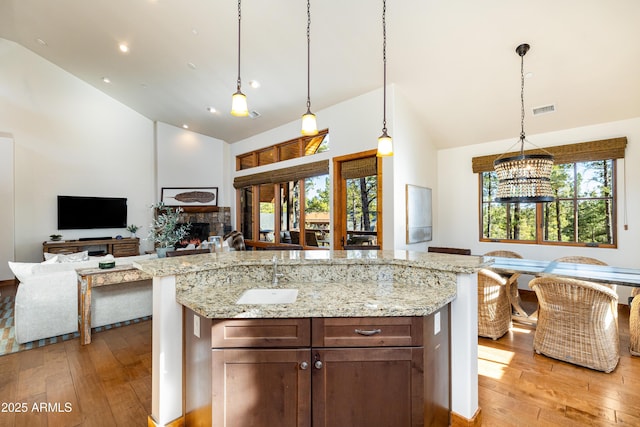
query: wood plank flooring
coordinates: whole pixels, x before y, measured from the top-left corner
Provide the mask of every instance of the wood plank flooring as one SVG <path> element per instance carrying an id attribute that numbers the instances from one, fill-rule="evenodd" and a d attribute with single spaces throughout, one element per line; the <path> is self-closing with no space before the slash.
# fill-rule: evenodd
<path id="1" fill-rule="evenodd" d="M 629 352 L 629 308 L 625 305 L 619 307 L 620 350 L 621 358 L 618 366 L 612 373 L 608 374 L 576 366 L 536 354 L 533 350 L 534 327 L 516 323 L 509 333 L 497 341 L 479 337 L 479 404 L 482 409 L 483 426 L 640 426 L 640 358 L 631 356 Z M 535 299 L 535 294 L 525 294 L 522 298 Z"/>
<path id="2" fill-rule="evenodd" d="M 94 334 L 92 344 L 81 347 L 77 339 L 32 350 L 0 357 L 0 404 L 27 402 L 27 413 L 0 412 L 0 426 L 146 426 L 148 416 L 151 412 L 151 321 L 141 323 Z M 533 354 L 533 328 L 518 324 L 504 337 L 496 341 L 479 337 L 479 399 L 484 426 L 640 426 L 640 358 L 629 355 L 628 306 L 620 306 L 621 363 L 612 374 L 605 374 Z M 54 406 L 47 412 L 34 412 L 32 404 L 44 402 Z M 68 403 L 70 410 L 65 412 Z"/>
<path id="3" fill-rule="evenodd" d="M 92 334 L 92 344 L 80 347 L 79 338 L 27 351 L 0 356 L 0 426 L 51 426 L 55 427 L 86 426 L 147 426 L 147 416 L 151 413 L 151 320 Z M 3 286 L 0 290 L 5 295 L 12 291 Z"/>

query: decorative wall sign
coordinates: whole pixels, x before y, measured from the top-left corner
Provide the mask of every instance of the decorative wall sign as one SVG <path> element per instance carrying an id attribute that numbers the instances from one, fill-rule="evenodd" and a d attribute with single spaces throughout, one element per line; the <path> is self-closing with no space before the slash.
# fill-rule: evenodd
<path id="1" fill-rule="evenodd" d="M 192 187 L 188 188 L 176 187 L 163 187 L 161 191 L 161 200 L 167 206 L 218 206 L 218 187 Z"/>
<path id="2" fill-rule="evenodd" d="M 432 189 L 408 184 L 406 186 L 406 243 L 409 244 L 423 242 L 432 240 Z"/>

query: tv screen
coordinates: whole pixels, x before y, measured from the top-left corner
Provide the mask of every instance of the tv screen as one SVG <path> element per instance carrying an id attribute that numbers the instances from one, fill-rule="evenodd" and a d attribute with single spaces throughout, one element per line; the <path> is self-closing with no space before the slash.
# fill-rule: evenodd
<path id="1" fill-rule="evenodd" d="M 123 228 L 127 226 L 127 198 L 92 197 L 70 196 L 58 196 L 58 229 L 62 230 L 67 229 L 85 229 L 108 228 Z"/>

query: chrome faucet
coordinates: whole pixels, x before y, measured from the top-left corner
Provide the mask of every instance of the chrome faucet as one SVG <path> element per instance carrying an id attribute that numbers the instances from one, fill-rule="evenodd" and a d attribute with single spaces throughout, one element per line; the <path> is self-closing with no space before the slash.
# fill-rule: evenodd
<path id="1" fill-rule="evenodd" d="M 274 255 L 272 260 L 273 262 L 273 271 L 272 284 L 274 285 L 278 285 L 279 280 L 277 280 L 285 275 L 282 273 L 278 273 L 277 268 L 277 257 L 278 256 Z"/>

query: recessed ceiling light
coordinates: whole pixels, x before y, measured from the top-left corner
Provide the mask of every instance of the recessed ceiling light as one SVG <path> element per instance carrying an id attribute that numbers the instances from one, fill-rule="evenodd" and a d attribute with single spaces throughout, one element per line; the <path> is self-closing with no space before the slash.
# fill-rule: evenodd
<path id="1" fill-rule="evenodd" d="M 120 43 L 119 46 L 119 50 L 123 53 L 127 53 L 129 52 L 129 48 L 127 44 L 123 43 Z"/>
<path id="2" fill-rule="evenodd" d="M 260 82 L 259 82 L 255 80 L 253 80 L 249 81 L 250 88 L 251 87 L 255 89 L 260 87 Z"/>
<path id="3" fill-rule="evenodd" d="M 198 35 L 199 33 L 198 29 L 197 28 L 193 28 L 192 30 L 192 34 L 194 35 Z"/>
<path id="4" fill-rule="evenodd" d="M 186 124 L 184 124 L 181 126 L 185 129 L 188 129 L 190 127 Z"/>
<path id="5" fill-rule="evenodd" d="M 525 78 L 529 78 L 528 79 L 533 77 L 534 75 L 534 73 L 532 72 L 528 72 L 525 74 Z"/>
<path id="6" fill-rule="evenodd" d="M 214 114 L 218 112 L 214 107 L 207 107 L 207 111 L 213 114 Z"/>
<path id="7" fill-rule="evenodd" d="M 102 80 L 103 82 L 108 84 L 112 82 L 111 81 L 108 77 L 103 77 Z"/>
<path id="8" fill-rule="evenodd" d="M 188 65 L 188 67 L 194 70 L 197 68 L 195 64 L 190 62 L 186 65 Z"/>
<path id="9" fill-rule="evenodd" d="M 37 37 L 36 42 L 42 46 L 47 46 L 47 45 L 46 41 L 42 40 L 44 39 L 38 38 Z"/>

